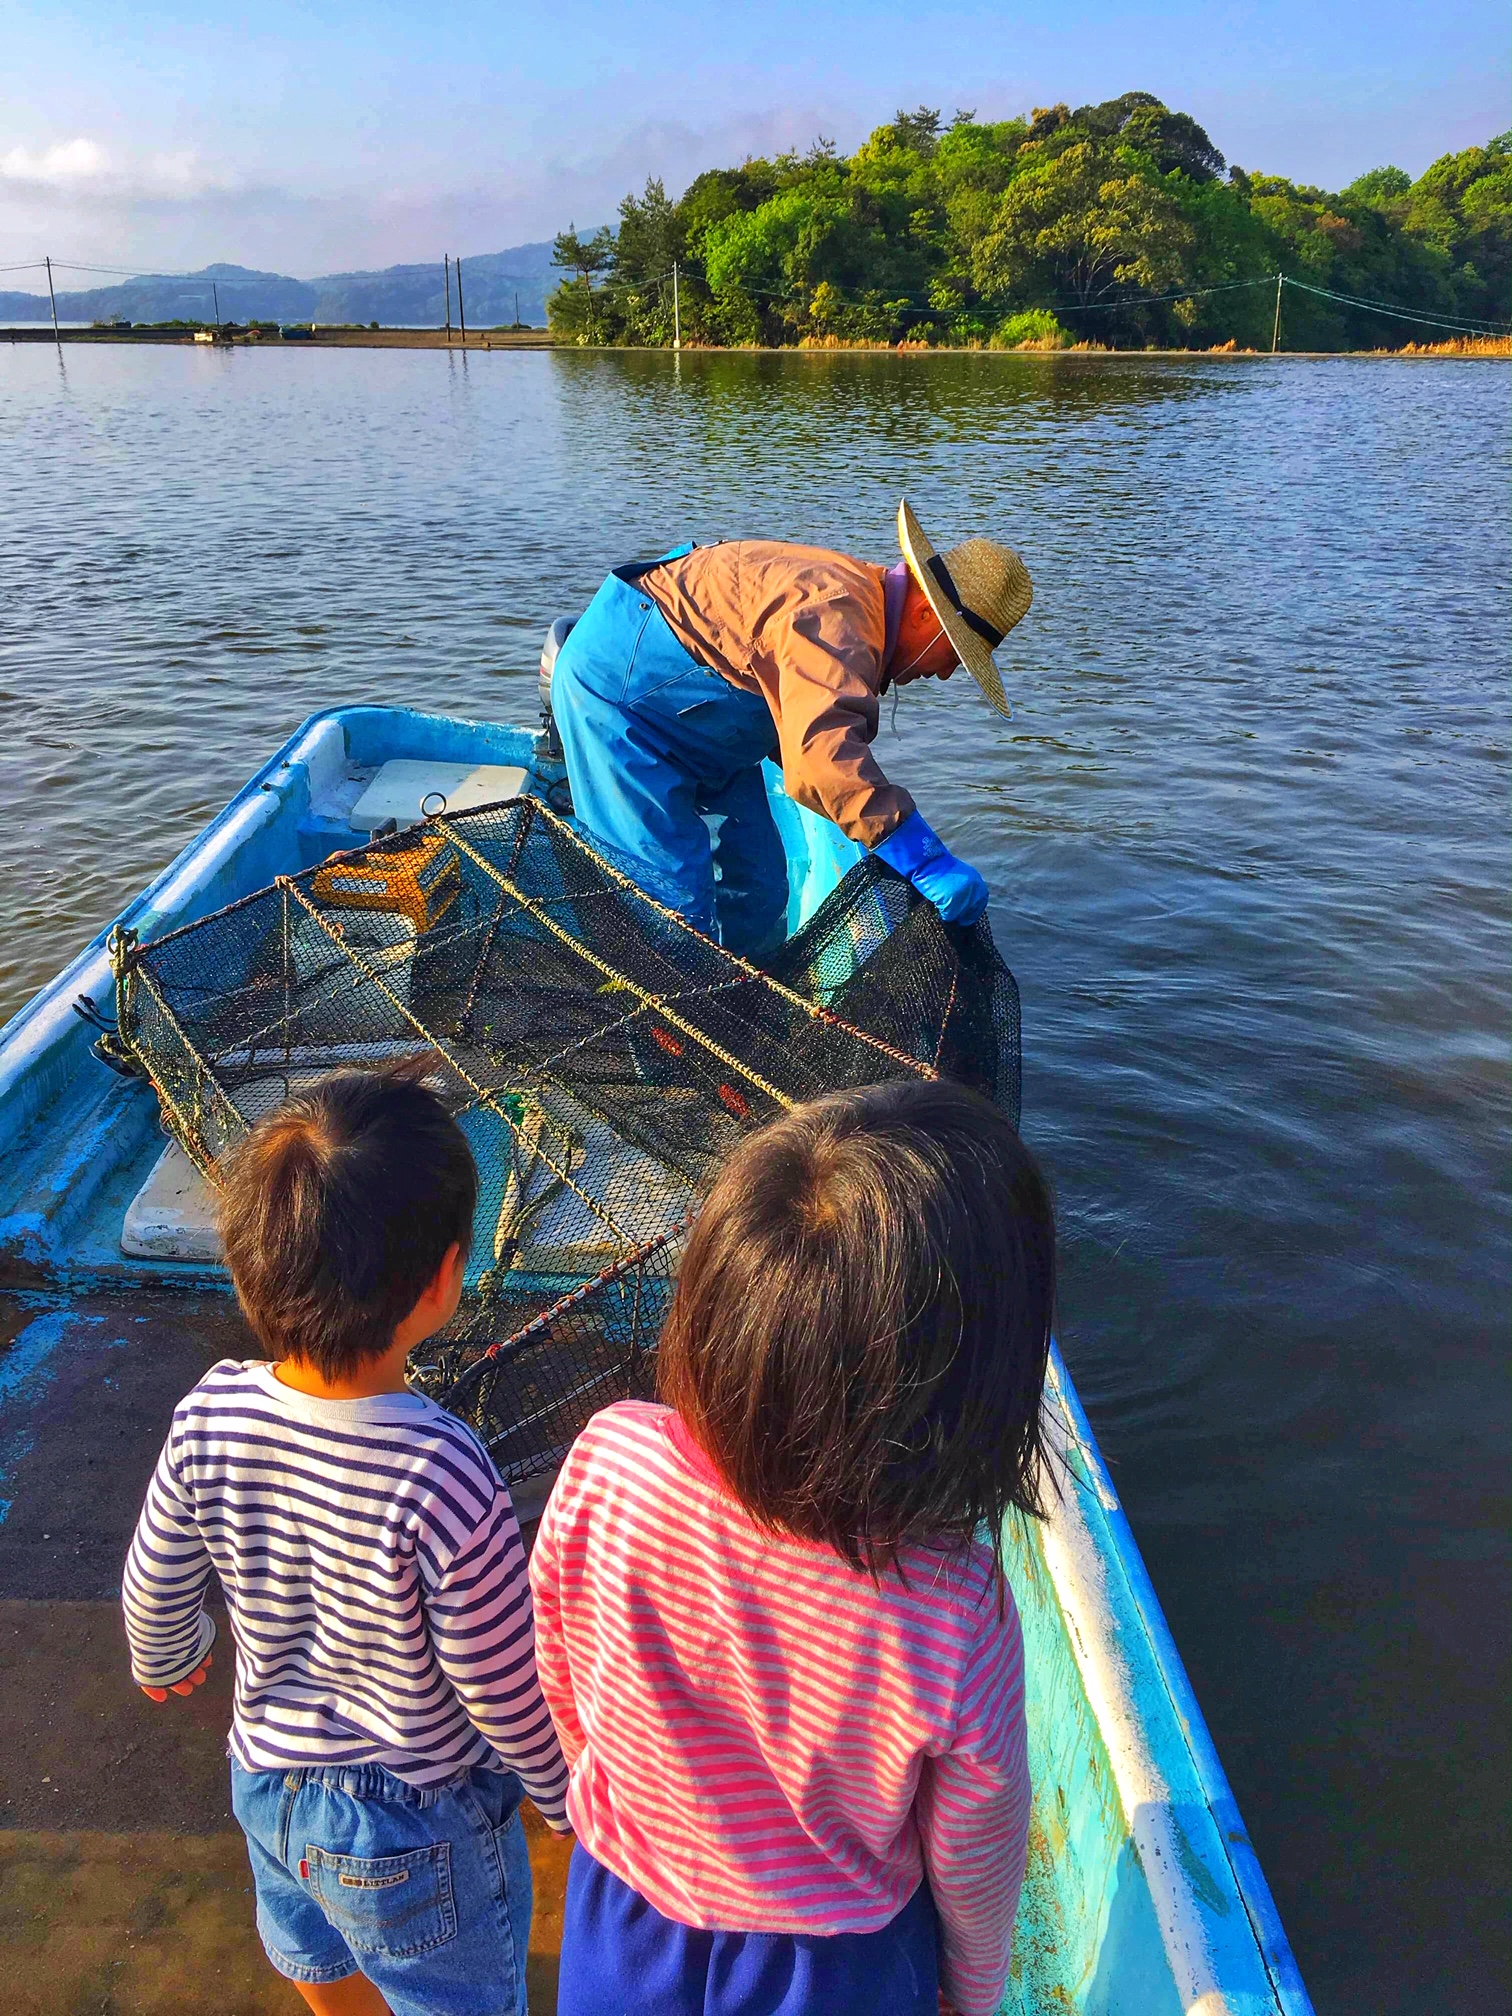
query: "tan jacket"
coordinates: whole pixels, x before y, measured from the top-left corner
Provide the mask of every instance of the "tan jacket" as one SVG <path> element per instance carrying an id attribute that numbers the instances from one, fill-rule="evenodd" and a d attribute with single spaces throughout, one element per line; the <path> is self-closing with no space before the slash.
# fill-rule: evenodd
<path id="1" fill-rule="evenodd" d="M 910 794 L 889 782 L 869 750 L 878 726 L 885 646 L 883 569 L 838 553 L 772 541 L 734 541 L 701 548 L 649 571 L 636 585 L 655 601 L 689 654 L 738 686 L 764 695 L 776 726 L 785 786 L 794 801 L 833 820 L 850 837 L 871 848 L 891 834 L 915 809 Z"/>

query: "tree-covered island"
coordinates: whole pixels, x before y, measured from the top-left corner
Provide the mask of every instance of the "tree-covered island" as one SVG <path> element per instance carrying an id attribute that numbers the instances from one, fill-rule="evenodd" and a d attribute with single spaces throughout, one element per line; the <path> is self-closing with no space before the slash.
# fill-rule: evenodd
<path id="1" fill-rule="evenodd" d="M 1037 110 L 1029 117 L 988 123 L 961 111 L 947 125 L 934 109 L 899 114 L 847 158 L 822 139 L 808 151 L 702 173 L 675 202 L 656 179 L 620 204 L 618 231 L 560 234 L 555 259 L 567 275 L 548 302 L 552 328 L 583 343 L 671 344 L 674 325 L 673 265 L 684 342 L 720 345 L 898 344 L 1058 348 L 1086 341 L 1111 347 L 1271 347 L 1277 298 L 1275 273 L 1326 293 L 1284 290 L 1282 344 L 1289 349 L 1332 350 L 1400 346 L 1453 333 L 1324 298 L 1335 293 L 1470 325 L 1509 321 L 1509 135 L 1437 160 L 1416 182 L 1397 167 L 1376 168 L 1335 194 L 1229 165 L 1200 124 L 1140 91 L 1098 105 Z"/>

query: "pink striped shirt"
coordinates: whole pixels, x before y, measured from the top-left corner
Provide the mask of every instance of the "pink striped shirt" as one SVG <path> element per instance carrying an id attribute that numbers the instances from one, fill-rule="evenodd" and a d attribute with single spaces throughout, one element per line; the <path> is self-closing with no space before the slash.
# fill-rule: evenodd
<path id="1" fill-rule="evenodd" d="M 730 1495 L 674 1414 L 662 1407 L 627 1401 L 597 1415 L 572 1449 L 544 1513 L 531 1564 L 539 1676 L 570 1767 L 568 1816 L 586 1850 L 672 1920 L 707 1929 L 828 1934 L 877 1930 L 900 1911 L 927 1872 L 942 1927 L 943 1988 L 964 2016 L 995 2012 L 1007 1977 L 1030 1815 L 1019 1618 L 985 1547 L 948 1557 L 915 1548 L 879 1588 L 828 1548 L 761 1531 Z"/>

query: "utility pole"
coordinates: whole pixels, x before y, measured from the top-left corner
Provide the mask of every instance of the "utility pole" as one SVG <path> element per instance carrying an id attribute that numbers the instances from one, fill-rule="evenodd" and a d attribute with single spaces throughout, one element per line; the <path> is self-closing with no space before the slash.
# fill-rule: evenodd
<path id="1" fill-rule="evenodd" d="M 1276 277 L 1277 285 L 1273 331 L 1272 354 L 1276 354 L 1278 346 L 1283 279 L 1282 275 L 1279 271 Z"/>
<path id="2" fill-rule="evenodd" d="M 446 340 L 449 347 L 452 340 L 451 304 L 450 265 L 450 255 L 444 255 L 444 267 L 446 298 Z"/>
<path id="3" fill-rule="evenodd" d="M 59 329 L 50 255 L 45 260 L 48 279 L 55 339 L 61 355 L 61 338 Z"/>
<path id="4" fill-rule="evenodd" d="M 517 330 L 520 325 L 519 298 L 519 292 L 515 289 L 515 311 L 514 326 Z"/>
<path id="5" fill-rule="evenodd" d="M 466 347 L 467 337 L 463 296 L 461 260 L 459 255 L 455 261 L 458 301 L 462 345 Z"/>
<path id="6" fill-rule="evenodd" d="M 674 294 L 674 351 L 681 352 L 680 320 L 679 273 L 678 262 L 674 261 L 673 268 Z"/>
<path id="7" fill-rule="evenodd" d="M 216 331 L 219 332 L 221 325 L 218 302 L 218 289 L 212 280 L 212 293 L 214 306 L 215 322 Z"/>

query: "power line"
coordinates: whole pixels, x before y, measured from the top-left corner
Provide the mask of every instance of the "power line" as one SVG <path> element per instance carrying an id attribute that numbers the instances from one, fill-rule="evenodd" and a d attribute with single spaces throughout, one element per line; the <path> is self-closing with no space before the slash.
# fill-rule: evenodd
<path id="1" fill-rule="evenodd" d="M 254 286 L 267 284 L 269 280 L 287 280 L 294 276 L 260 274 L 229 274 L 208 269 L 128 269 L 74 262 L 53 260 L 54 269 L 65 268 L 73 271 L 111 275 L 125 279 L 152 280 L 182 279 L 235 286 Z"/>
<path id="2" fill-rule="evenodd" d="M 1141 306 L 1155 305 L 1281 284 L 1357 309 L 1466 334 L 1508 335 L 1508 325 L 1486 321 L 1430 315 L 1359 297 L 1350 296 L 1294 279 L 1291 275 L 1271 273 L 1246 280 L 1177 289 L 1167 293 L 1118 297 L 1100 302 L 1083 303 L 1064 301 L 1034 304 L 1034 308 L 1053 313 L 1116 312 Z M 913 297 L 890 295 L 879 289 L 863 295 L 821 281 L 846 305 L 904 308 L 933 319 L 959 313 L 959 309 L 938 307 Z M 800 303 L 813 288 L 775 290 L 739 283 L 739 291 L 750 297 L 785 303 Z M 630 285 L 653 287 L 668 276 L 658 275 Z"/>
<path id="3" fill-rule="evenodd" d="M 171 271 L 139 269 L 124 269 L 54 259 L 51 263 L 55 271 L 62 270 L 106 274 L 131 279 L 168 279 L 202 277 L 185 271 Z M 44 270 L 46 260 L 34 260 L 7 267 L 0 267 L 0 271 Z"/>
<path id="4" fill-rule="evenodd" d="M 212 273 L 206 270 L 125 268 L 54 259 L 51 263 L 54 271 L 63 270 L 108 275 L 124 279 L 149 280 L 186 279 L 223 284 L 252 286 L 266 284 L 268 276 L 257 274 L 247 275 Z M 0 272 L 29 270 L 44 271 L 46 262 L 43 258 L 0 267 Z"/>
<path id="5" fill-rule="evenodd" d="M 150 272 L 88 264 L 83 262 L 53 261 L 54 268 L 83 272 L 107 274 L 128 278 L 168 278 L 191 277 L 185 273 L 169 272 Z"/>
<path id="6" fill-rule="evenodd" d="M 1354 309 L 1466 334 L 1508 335 L 1509 325 L 1484 319 L 1426 314 L 1364 297 L 1354 296 L 1275 273 L 1249 279 L 1176 289 L 1165 293 L 1117 297 L 1099 302 L 1056 301 L 1034 305 L 1046 312 L 1077 314 L 1111 312 L 1268 286 L 1275 282 Z M 862 293 L 821 282 L 846 305 L 904 308 L 932 319 L 960 312 L 909 296 L 888 295 L 879 288 Z M 203 271 L 125 268 L 53 259 L 52 270 L 99 274 L 129 280 L 206 280 Z M 740 291 L 750 297 L 785 303 L 800 303 L 811 288 L 776 290 L 740 283 Z M 39 259 L 0 266 L 0 273 L 46 270 L 47 261 Z M 659 287 L 672 277 L 670 270 L 626 285 L 631 289 Z M 261 277 L 226 275 L 227 286 L 266 284 Z"/>
<path id="7" fill-rule="evenodd" d="M 1171 293 L 1121 297 L 1097 303 L 1062 302 L 1036 303 L 1032 307 L 1049 312 L 1092 312 L 1111 311 L 1275 284 L 1276 275 L 1272 273 L 1258 278 L 1175 290 Z M 910 296 L 891 295 L 879 288 L 863 293 L 838 287 L 831 282 L 823 281 L 814 284 L 828 287 L 830 292 L 849 304 L 905 307 L 930 316 L 945 316 L 960 312 L 959 308 L 939 306 Z M 779 290 L 758 287 L 738 282 L 739 290 L 749 296 L 777 301 L 800 302 L 814 287 Z M 629 291 L 659 284 L 671 276 L 667 273 L 624 284 Z"/>
<path id="8" fill-rule="evenodd" d="M 1204 296 L 1226 291 L 1232 291 L 1272 285 L 1277 276 L 1273 273 L 1253 279 L 1214 284 L 1210 286 L 1185 288 L 1165 294 L 1118 298 L 1102 302 L 1084 304 L 1065 302 L 1045 304 L 1051 312 L 1096 312 L 1117 310 L 1138 305 L 1149 305 Z"/>
<path id="9" fill-rule="evenodd" d="M 1510 333 L 1508 325 L 1464 319 L 1452 320 L 1397 308 L 1386 304 L 1346 295 L 1296 280 L 1283 274 L 1283 284 L 1342 304 L 1423 324 L 1459 330 L 1463 333 L 1477 333 L 1503 335 Z"/>
<path id="10" fill-rule="evenodd" d="M 1170 294 L 1123 298 L 1081 307 L 1072 303 L 1046 304 L 1056 312 L 1095 312 L 1197 297 L 1224 291 L 1270 285 L 1274 282 L 1357 308 L 1396 316 L 1400 318 L 1473 333 L 1508 334 L 1508 325 L 1424 315 L 1361 297 L 1354 297 L 1299 281 L 1286 274 L 1270 274 L 1257 279 L 1199 288 L 1184 289 Z"/>

